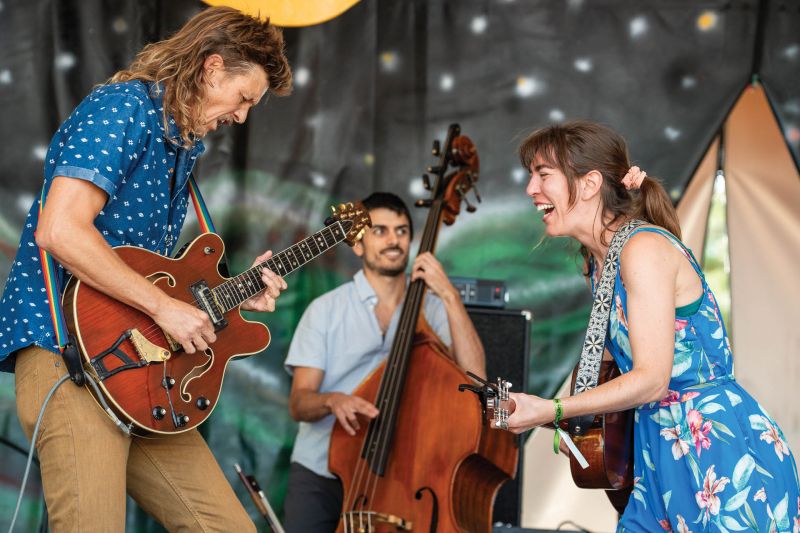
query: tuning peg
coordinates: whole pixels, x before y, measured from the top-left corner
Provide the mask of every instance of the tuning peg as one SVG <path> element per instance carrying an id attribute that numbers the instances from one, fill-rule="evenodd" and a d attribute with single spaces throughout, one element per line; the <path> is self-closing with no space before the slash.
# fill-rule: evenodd
<path id="1" fill-rule="evenodd" d="M 432 205 L 432 201 L 430 200 L 421 200 L 423 199 L 415 201 L 415 206 L 418 207 L 423 207 L 428 208 Z"/>
<path id="2" fill-rule="evenodd" d="M 473 182 L 473 189 L 478 203 L 482 203 L 482 199 L 477 187 Z"/>
<path id="3" fill-rule="evenodd" d="M 345 211 L 347 209 L 346 205 L 342 203 L 343 204 L 339 204 L 338 209 L 340 211 Z"/>
<path id="4" fill-rule="evenodd" d="M 335 215 L 337 214 L 337 210 L 335 206 L 331 205 L 333 206 L 330 206 L 331 212 L 332 210 L 332 215 L 336 216 Z"/>
<path id="5" fill-rule="evenodd" d="M 423 182 L 423 186 L 426 190 L 430 191 L 432 187 L 431 188 L 430 180 L 428 174 L 423 174 L 422 177 Z"/>
<path id="6" fill-rule="evenodd" d="M 444 167 L 438 166 L 428 166 L 427 168 L 427 172 L 441 175 L 443 168 Z"/>
<path id="7" fill-rule="evenodd" d="M 352 202 L 348 202 L 346 205 L 346 206 L 348 210 L 352 210 L 354 207 L 353 203 Z"/>
<path id="8" fill-rule="evenodd" d="M 432 151 L 432 155 L 436 157 L 440 156 L 441 152 L 440 143 L 438 140 L 434 140 L 433 143 Z"/>
<path id="9" fill-rule="evenodd" d="M 466 195 L 464 194 L 461 195 L 463 200 L 466 204 L 467 205 L 466 210 L 471 213 L 475 212 L 478 208 L 476 206 L 470 203 Z"/>

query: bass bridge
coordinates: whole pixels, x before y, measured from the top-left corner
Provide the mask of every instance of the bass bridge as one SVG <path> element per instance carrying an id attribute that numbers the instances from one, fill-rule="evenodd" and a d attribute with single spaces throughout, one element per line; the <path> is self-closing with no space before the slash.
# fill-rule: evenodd
<path id="1" fill-rule="evenodd" d="M 375 533 L 377 525 L 382 524 L 392 526 L 399 531 L 411 531 L 413 528 L 413 523 L 395 515 L 370 511 L 350 511 L 342 514 L 342 521 L 345 533 Z"/>

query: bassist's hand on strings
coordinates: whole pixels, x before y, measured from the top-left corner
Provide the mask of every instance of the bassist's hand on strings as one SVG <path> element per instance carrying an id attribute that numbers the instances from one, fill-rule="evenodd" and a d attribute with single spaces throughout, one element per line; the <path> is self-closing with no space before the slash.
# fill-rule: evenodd
<path id="1" fill-rule="evenodd" d="M 264 268 L 262 272 L 262 281 L 266 288 L 266 290 L 242 303 L 241 308 L 244 310 L 264 312 L 272 312 L 275 310 L 276 300 L 279 296 L 281 291 L 286 289 L 287 285 L 283 278 L 273 272 L 269 268 Z M 251 267 L 268 260 L 272 255 L 272 251 L 268 251 L 257 257 Z"/>
<path id="2" fill-rule="evenodd" d="M 411 280 L 423 279 L 430 290 L 444 301 L 451 297 L 455 299 L 460 299 L 457 291 L 450 281 L 441 264 L 430 252 L 425 252 L 416 257 L 411 272 Z"/>
<path id="3" fill-rule="evenodd" d="M 360 426 L 357 415 L 362 415 L 369 419 L 375 418 L 379 413 L 378 409 L 370 402 L 358 396 L 344 394 L 342 393 L 330 393 L 326 401 L 326 405 L 335 416 L 346 432 L 350 435 L 355 435 L 360 428 Z"/>

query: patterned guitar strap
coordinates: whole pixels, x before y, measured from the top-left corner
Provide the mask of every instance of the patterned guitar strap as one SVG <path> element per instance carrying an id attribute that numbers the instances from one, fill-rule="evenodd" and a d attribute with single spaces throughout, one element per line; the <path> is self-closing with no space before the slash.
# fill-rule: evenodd
<path id="1" fill-rule="evenodd" d="M 610 244 L 604 263 L 600 279 L 597 285 L 587 330 L 580 359 L 576 378 L 572 393 L 574 395 L 597 387 L 599 378 L 609 320 L 619 256 L 623 246 L 630 236 L 633 230 L 646 223 L 638 219 L 632 219 L 619 228 L 615 233 Z M 573 435 L 583 435 L 589 430 L 594 419 L 593 414 L 569 419 L 569 432 Z"/>

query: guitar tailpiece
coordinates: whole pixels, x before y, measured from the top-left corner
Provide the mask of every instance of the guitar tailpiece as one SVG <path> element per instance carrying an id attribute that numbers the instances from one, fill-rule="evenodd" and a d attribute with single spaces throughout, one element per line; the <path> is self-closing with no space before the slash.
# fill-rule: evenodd
<path id="1" fill-rule="evenodd" d="M 111 347 L 91 359 L 90 363 L 96 374 L 98 379 L 102 381 L 124 370 L 139 368 L 148 364 L 146 361 L 135 362 L 119 348 L 122 343 L 131 337 L 131 330 L 126 330 L 116 341 Z M 103 362 L 104 358 L 109 355 L 113 355 L 124 364 L 109 371 L 105 366 Z"/>

